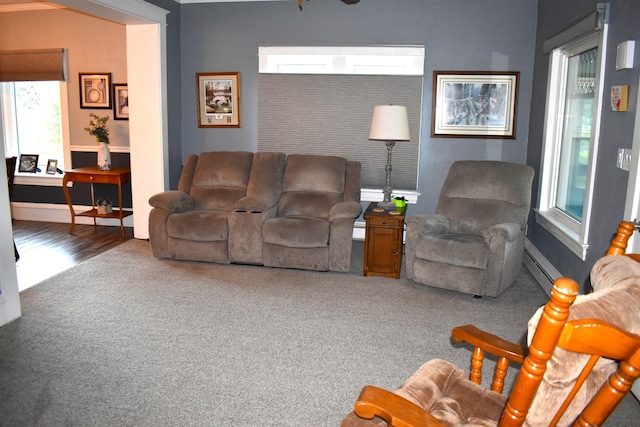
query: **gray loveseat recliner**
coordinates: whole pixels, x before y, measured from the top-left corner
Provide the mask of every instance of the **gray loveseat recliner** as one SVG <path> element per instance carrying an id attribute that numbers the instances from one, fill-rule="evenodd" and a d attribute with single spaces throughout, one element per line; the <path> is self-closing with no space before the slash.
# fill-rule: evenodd
<path id="1" fill-rule="evenodd" d="M 525 238 L 524 232 L 531 204 L 531 192 L 534 170 L 530 166 L 497 161 L 459 161 L 453 163 L 443 185 L 435 214 L 420 214 L 409 217 L 407 223 L 405 252 L 407 278 L 426 285 L 477 295 L 497 296 L 510 286 L 519 274 L 521 268 Z"/>
<path id="2" fill-rule="evenodd" d="M 177 190 L 156 194 L 148 200 L 152 207 L 149 220 L 150 240 L 154 257 L 223 263 L 238 263 L 326 271 L 349 271 L 354 220 L 361 214 L 360 195 L 360 163 L 333 156 L 303 155 L 289 155 L 267 152 L 209 152 L 187 156 Z"/>

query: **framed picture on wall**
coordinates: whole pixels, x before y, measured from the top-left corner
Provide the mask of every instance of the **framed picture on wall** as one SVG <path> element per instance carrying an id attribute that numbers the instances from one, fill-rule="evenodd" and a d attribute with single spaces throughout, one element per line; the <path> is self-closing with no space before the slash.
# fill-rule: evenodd
<path id="1" fill-rule="evenodd" d="M 129 120 L 128 94 L 128 87 L 126 83 L 114 83 L 113 86 L 114 110 L 114 120 Z"/>
<path id="2" fill-rule="evenodd" d="M 433 77 L 432 130 L 432 137 L 483 138 L 515 138 L 519 72 L 452 71 L 454 72 L 435 71 Z"/>
<path id="3" fill-rule="evenodd" d="M 111 94 L 111 73 L 79 73 L 80 104 L 80 108 L 91 109 L 112 109 Z"/>
<path id="4" fill-rule="evenodd" d="M 240 79 L 239 72 L 226 72 L 222 73 L 196 73 L 197 95 L 198 127 L 241 127 L 240 94 Z"/>
<path id="5" fill-rule="evenodd" d="M 19 163 L 18 172 L 35 173 L 38 171 L 38 161 L 39 155 L 35 154 L 21 154 L 20 156 Z"/>

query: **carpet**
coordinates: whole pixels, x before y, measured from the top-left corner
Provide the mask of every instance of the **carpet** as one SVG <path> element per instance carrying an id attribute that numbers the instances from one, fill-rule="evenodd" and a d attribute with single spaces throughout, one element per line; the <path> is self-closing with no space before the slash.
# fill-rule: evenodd
<path id="1" fill-rule="evenodd" d="M 351 409 L 360 390 L 366 383 L 394 389 L 426 360 L 443 357 L 468 370 L 470 349 L 451 342 L 449 336 L 453 326 L 471 323 L 513 341 L 522 342 L 528 318 L 548 299 L 524 267 L 516 283 L 498 298 L 475 299 L 468 295 L 425 287 L 408 280 L 362 276 L 362 242 L 354 242 L 354 260 L 351 273 L 316 272 L 237 265 L 219 265 L 154 259 L 147 241 L 132 240 L 22 292 L 23 317 L 0 329 L 0 426 L 195 426 L 218 425 L 243 426 L 336 426 Z M 637 421 L 640 409 L 632 399 L 622 414 Z M 622 419 L 608 425 L 630 425 Z"/>

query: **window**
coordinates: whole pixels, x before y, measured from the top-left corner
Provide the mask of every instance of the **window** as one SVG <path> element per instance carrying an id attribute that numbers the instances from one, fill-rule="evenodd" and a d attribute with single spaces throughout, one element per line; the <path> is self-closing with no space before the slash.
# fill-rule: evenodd
<path id="1" fill-rule="evenodd" d="M 537 221 L 582 259 L 586 258 L 588 246 L 589 223 L 599 134 L 599 126 L 602 101 L 602 79 L 604 67 L 603 53 L 606 40 L 606 25 L 604 23 L 596 32 L 593 27 L 585 34 L 550 50 L 550 64 L 545 125 L 540 202 L 537 212 Z M 554 39 L 562 39 L 562 33 Z"/>
<path id="2" fill-rule="evenodd" d="M 397 143 L 393 152 L 393 170 L 391 178 L 394 195 L 403 195 L 414 204 L 418 195 L 417 191 L 424 64 L 424 46 L 319 46 L 311 47 L 289 46 L 265 46 L 259 48 L 258 105 L 258 150 L 334 155 L 362 162 L 362 201 L 381 200 L 384 182 L 387 151 L 384 143 L 368 141 L 368 137 L 374 106 L 386 104 L 405 105 L 408 111 L 411 141 Z"/>
<path id="3" fill-rule="evenodd" d="M 66 104 L 66 83 L 58 81 L 21 81 L 1 83 L 1 105 L 5 147 L 5 156 L 19 156 L 23 154 L 35 154 L 39 156 L 38 167 L 42 172 L 35 174 L 16 174 L 16 183 L 43 185 L 58 185 L 62 175 L 49 175 L 44 172 L 49 159 L 57 160 L 58 168 L 63 169 L 70 163 L 65 135 L 67 111 Z"/>

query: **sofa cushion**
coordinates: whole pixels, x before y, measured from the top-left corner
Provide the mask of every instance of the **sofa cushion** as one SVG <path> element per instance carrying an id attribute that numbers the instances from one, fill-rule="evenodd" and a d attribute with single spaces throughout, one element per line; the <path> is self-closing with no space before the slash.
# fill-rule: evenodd
<path id="1" fill-rule="evenodd" d="M 190 194 L 195 202 L 195 209 L 205 210 L 216 209 L 228 211 L 232 210 L 235 202 L 246 195 L 246 191 L 250 176 L 253 154 L 249 152 L 207 152 L 200 155 L 195 169 Z"/>
<path id="2" fill-rule="evenodd" d="M 418 238 L 415 249 L 415 254 L 416 258 L 431 261 L 457 265 L 463 267 L 468 267 L 480 269 L 486 269 L 489 261 L 489 252 L 488 247 L 484 242 L 482 237 L 465 234 L 444 234 L 435 236 L 422 236 Z"/>
<path id="3" fill-rule="evenodd" d="M 306 217 L 278 217 L 268 219 L 264 224 L 262 229 L 263 241 L 266 243 L 290 247 L 303 248 L 327 247 L 329 242 L 329 235 L 330 225 L 328 221 L 316 218 Z"/>
<path id="4" fill-rule="evenodd" d="M 228 212 L 233 210 L 237 201 L 246 195 L 246 188 L 230 187 L 192 187 L 191 195 L 195 203 L 194 209 L 199 210 L 218 210 Z"/>
<path id="5" fill-rule="evenodd" d="M 281 195 L 278 205 L 278 216 L 307 216 L 327 219 L 331 208 L 336 204 L 342 202 L 342 194 L 336 193 L 321 193 L 299 192 L 286 192 Z"/>
<path id="6" fill-rule="evenodd" d="M 570 309 L 569 320 L 592 318 L 601 319 L 632 333 L 640 334 L 640 264 L 624 256 L 608 256 L 600 259 L 592 269 L 592 281 L 593 293 L 578 296 Z M 571 353 L 558 347 L 549 362 L 540 387 L 525 422 L 526 426 L 546 425 L 573 386 L 588 358 L 587 354 Z M 579 413 L 612 372 L 617 368 L 617 363 L 609 359 L 601 358 L 558 425 L 568 425 Z M 529 322 L 529 342 L 532 337 L 543 310 L 542 306 Z"/>
<path id="7" fill-rule="evenodd" d="M 167 233 L 169 237 L 186 240 L 206 242 L 227 240 L 228 234 L 227 212 L 197 210 L 171 215 L 167 222 Z"/>
<path id="8" fill-rule="evenodd" d="M 283 192 L 295 191 L 310 192 L 326 192 L 343 194 L 345 187 L 345 177 L 347 162 L 344 158 L 333 156 L 305 155 L 297 155 L 293 154 L 288 156 L 283 181 Z"/>

